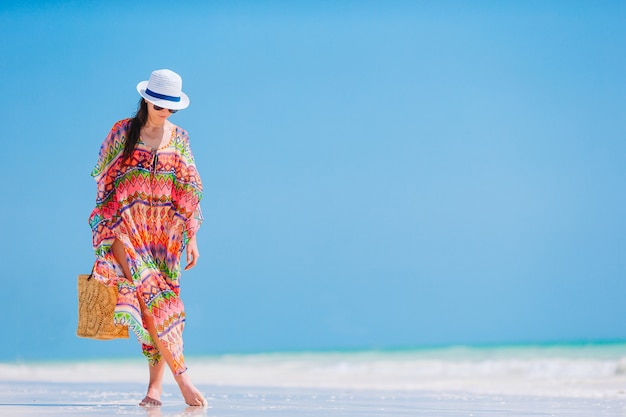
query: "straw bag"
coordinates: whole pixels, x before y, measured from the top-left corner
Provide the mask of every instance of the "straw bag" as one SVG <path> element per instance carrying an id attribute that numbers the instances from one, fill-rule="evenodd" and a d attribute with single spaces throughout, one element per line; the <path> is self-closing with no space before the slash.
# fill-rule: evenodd
<path id="1" fill-rule="evenodd" d="M 78 325 L 76 334 L 80 337 L 102 340 L 108 340 L 118 338 L 128 338 L 128 327 L 121 325 L 115 325 L 113 321 L 114 311 L 117 300 L 118 291 L 116 286 L 108 286 L 95 279 L 90 275 L 78 275 Z"/>

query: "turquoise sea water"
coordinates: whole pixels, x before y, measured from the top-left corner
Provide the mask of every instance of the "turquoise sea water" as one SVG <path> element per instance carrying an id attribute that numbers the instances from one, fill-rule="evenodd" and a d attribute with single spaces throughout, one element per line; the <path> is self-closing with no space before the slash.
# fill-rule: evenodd
<path id="1" fill-rule="evenodd" d="M 466 345 L 448 346 L 428 347 L 412 349 L 400 349 L 380 351 L 371 351 L 377 353 L 382 353 L 390 355 L 405 355 L 446 359 L 477 359 L 508 357 L 523 357 L 527 358 L 540 357 L 547 358 L 551 357 L 572 358 L 619 359 L 626 354 L 626 341 L 599 341 L 593 342 L 547 343 L 523 344 Z"/>

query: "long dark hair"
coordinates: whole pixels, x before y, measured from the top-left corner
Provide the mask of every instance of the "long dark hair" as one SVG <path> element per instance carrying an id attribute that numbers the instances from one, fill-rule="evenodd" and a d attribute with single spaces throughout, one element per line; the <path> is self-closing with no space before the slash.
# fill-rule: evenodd
<path id="1" fill-rule="evenodd" d="M 135 147 L 139 140 L 141 128 L 146 124 L 148 116 L 147 102 L 142 97 L 138 104 L 137 110 L 130 123 L 128 134 L 123 153 L 122 161 L 123 165 L 130 158 Z"/>

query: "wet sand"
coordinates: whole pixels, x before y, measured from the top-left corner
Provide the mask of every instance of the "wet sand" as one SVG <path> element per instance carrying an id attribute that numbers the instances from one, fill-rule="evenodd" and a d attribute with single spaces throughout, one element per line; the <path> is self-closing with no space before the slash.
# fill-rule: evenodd
<path id="1" fill-rule="evenodd" d="M 209 401 L 209 408 L 186 407 L 175 386 L 166 386 L 161 408 L 142 408 L 137 405 L 145 393 L 143 384 L 101 383 L 4 382 L 0 386 L 0 416 L 118 416 L 123 415 L 157 417 L 192 416 L 301 416 L 305 417 L 330 416 L 360 417 L 371 416 L 474 416 L 626 416 L 626 401 L 613 398 L 579 398 L 532 396 L 488 395 L 452 392 L 365 390 L 214 386 L 198 385 Z"/>

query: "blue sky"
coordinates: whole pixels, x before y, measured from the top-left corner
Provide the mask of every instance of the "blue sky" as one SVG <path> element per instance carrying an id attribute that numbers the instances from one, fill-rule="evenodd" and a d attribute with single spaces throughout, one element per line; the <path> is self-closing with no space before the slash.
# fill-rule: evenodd
<path id="1" fill-rule="evenodd" d="M 170 119 L 188 130 L 205 189 L 203 208 L 206 219 L 198 237 L 202 256 L 199 267 L 183 275 L 183 298 L 187 307 L 186 351 L 189 355 L 287 350 L 411 348 L 430 345 L 625 340 L 626 256 L 626 141 L 626 3 L 618 1 L 339 2 L 219 1 L 175 5 L 165 2 L 7 2 L 0 7 L 0 72 L 3 82 L 4 161 L 1 166 L 0 247 L 7 321 L 0 356 L 8 360 L 137 355 L 136 341 L 97 342 L 75 338 L 75 275 L 88 272 L 93 258 L 87 219 L 94 202 L 95 184 L 89 175 L 100 144 L 115 121 L 132 115 L 139 97 L 134 87 L 158 67 L 180 72 L 191 106 Z"/>

